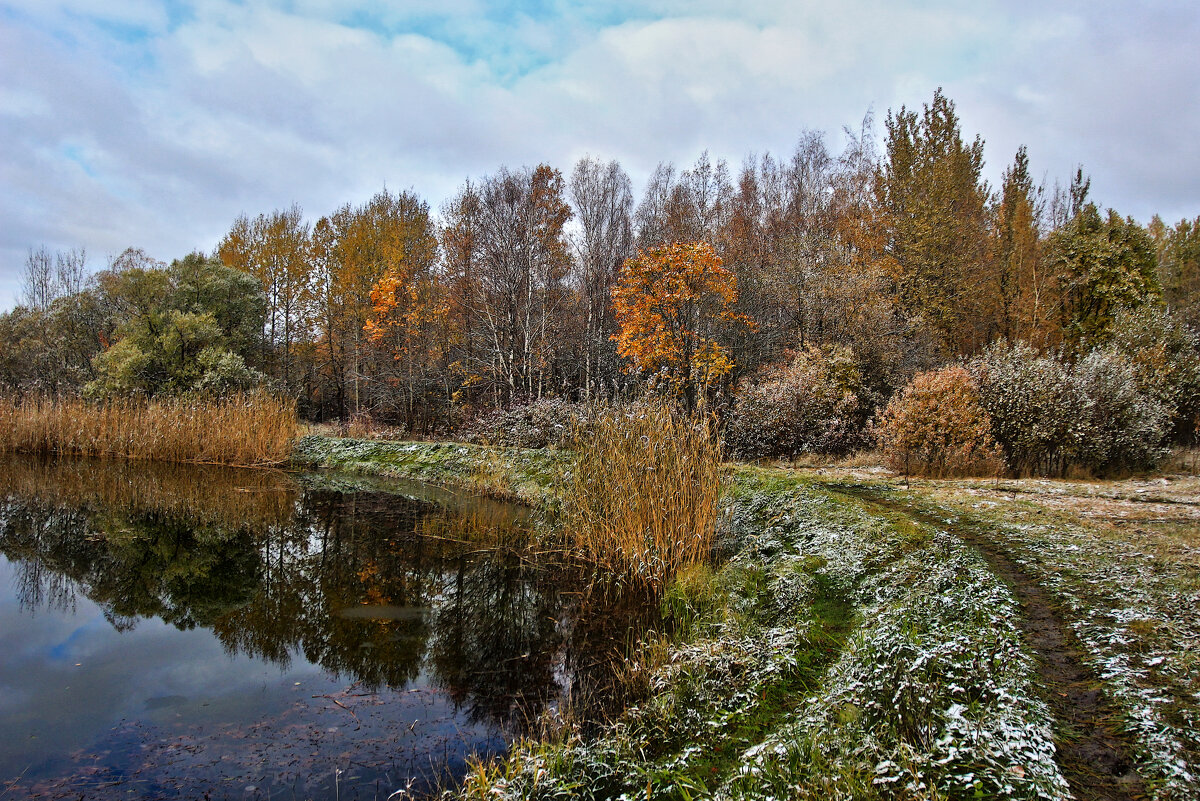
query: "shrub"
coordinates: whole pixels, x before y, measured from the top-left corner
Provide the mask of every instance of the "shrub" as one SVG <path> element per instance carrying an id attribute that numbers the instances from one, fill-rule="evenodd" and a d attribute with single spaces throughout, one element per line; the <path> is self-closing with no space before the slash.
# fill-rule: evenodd
<path id="1" fill-rule="evenodd" d="M 1083 405 L 1077 386 L 1066 366 L 1055 358 L 1040 356 L 1029 344 L 1000 342 L 991 346 L 971 363 L 970 370 L 979 390 L 980 400 L 991 421 L 993 436 L 1002 450 L 1007 468 L 1017 474 L 1062 474 L 1077 447 L 1079 414 Z"/>
<path id="2" fill-rule="evenodd" d="M 1079 464 L 1098 474 L 1153 467 L 1168 451 L 1163 446 L 1168 431 L 1169 415 L 1164 405 L 1152 396 L 1141 391 L 1133 363 L 1114 348 L 1092 350 L 1076 365 L 1073 377 L 1082 400 L 1074 456 Z"/>
<path id="3" fill-rule="evenodd" d="M 993 475 L 1002 468 L 1001 452 L 991 434 L 991 421 L 981 405 L 976 385 L 967 370 L 961 367 L 949 367 L 919 374 L 887 405 L 876 425 L 876 431 L 888 465 L 899 471 L 935 477 L 959 475 Z"/>
<path id="4" fill-rule="evenodd" d="M 1124 309 L 1116 315 L 1112 335 L 1112 345 L 1132 361 L 1140 391 L 1159 402 L 1168 414 L 1169 437 L 1176 443 L 1191 444 L 1200 425 L 1200 334 L 1179 322 L 1165 309 L 1143 306 L 1136 309 Z"/>
<path id="5" fill-rule="evenodd" d="M 704 563 L 711 551 L 720 485 L 720 445 L 705 417 L 685 415 L 661 404 L 601 411 L 572 437 L 573 465 L 560 487 L 565 528 L 580 552 L 623 583 L 658 595 L 682 567 Z"/>
<path id="6" fill-rule="evenodd" d="M 725 431 L 725 439 L 733 454 L 744 459 L 791 457 L 804 452 L 842 454 L 864 447 L 869 443 L 867 424 L 873 405 L 852 351 L 844 347 L 815 348 L 809 347 L 794 354 L 788 362 L 769 369 L 755 385 L 743 386 Z"/>
<path id="7" fill-rule="evenodd" d="M 1072 465 L 1098 474 L 1150 467 L 1166 453 L 1162 446 L 1169 430 L 1171 414 L 1150 388 L 1153 380 L 1141 377 L 1135 361 L 1113 347 L 1091 351 L 1072 368 L 1052 356 L 1042 356 L 1025 343 L 996 343 L 972 362 L 971 371 L 979 388 L 982 405 L 991 420 L 993 436 L 1000 445 L 1008 470 L 1018 474 L 1033 473 L 1063 475 Z"/>
<path id="8" fill-rule="evenodd" d="M 479 418 L 468 426 L 465 439 L 470 442 L 483 442 L 511 447 L 540 448 L 558 444 L 570 433 L 577 422 L 585 416 L 583 407 L 560 398 L 546 398 L 531 402 L 519 404 L 496 410 Z"/>

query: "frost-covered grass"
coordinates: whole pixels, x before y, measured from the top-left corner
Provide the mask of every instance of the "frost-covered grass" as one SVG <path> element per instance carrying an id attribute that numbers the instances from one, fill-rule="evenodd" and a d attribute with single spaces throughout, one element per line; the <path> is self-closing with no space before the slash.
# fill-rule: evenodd
<path id="1" fill-rule="evenodd" d="M 1056 762 L 1048 710 L 1034 690 L 1034 667 L 1015 626 L 1016 606 L 1012 597 L 974 553 L 952 538 L 940 533 L 925 547 L 915 550 L 864 582 L 859 591 L 865 623 L 856 632 L 803 713 L 745 754 L 744 768 L 727 784 L 734 797 L 812 798 L 858 796 L 1029 798 L 1066 797 L 1067 787 Z"/>
<path id="2" fill-rule="evenodd" d="M 1012 560 L 1059 599 L 1064 617 L 1087 652 L 1086 657 L 1123 716 L 1121 722 L 1137 750 L 1138 767 L 1154 799 L 1192 799 L 1200 797 L 1200 483 L 1193 479 L 1111 482 L 1008 481 L 998 482 L 922 482 L 914 484 L 907 500 L 939 515 L 988 533 Z"/>
<path id="3" fill-rule="evenodd" d="M 354 439 L 309 435 L 298 440 L 293 449 L 292 462 L 298 466 L 329 468 L 355 473 L 417 479 L 438 484 L 462 487 L 488 495 L 535 504 L 552 503 L 555 477 L 567 465 L 567 454 L 554 449 L 541 450 L 491 447 L 456 443 L 404 442 Z"/>
<path id="4" fill-rule="evenodd" d="M 723 546 L 727 559 L 711 576 L 706 592 L 693 587 L 668 595 L 668 608 L 699 609 L 683 640 L 630 657 L 629 675 L 642 675 L 649 693 L 596 737 L 587 738 L 568 727 L 550 741 L 519 743 L 505 763 L 481 767 L 462 790 L 473 798 L 933 798 L 938 797 L 1065 798 L 1067 787 L 1055 762 L 1048 711 L 1037 693 L 1034 667 L 1015 626 L 1016 605 L 1008 589 L 988 571 L 981 558 L 953 538 L 931 532 L 905 518 L 877 512 L 776 471 L 744 469 L 728 497 Z M 683 603 L 702 594 L 704 603 Z"/>
<path id="5" fill-rule="evenodd" d="M 725 498 L 716 565 L 685 572 L 662 596 L 673 636 L 651 632 L 628 658 L 624 674 L 641 699 L 598 730 L 561 719 L 547 722 L 545 739 L 516 744 L 506 762 L 481 766 L 460 792 L 470 798 L 1067 798 L 1067 786 L 1054 755 L 1054 721 L 1038 687 L 1037 670 L 1020 634 L 1020 610 L 1010 590 L 954 532 L 986 538 L 1061 603 L 1057 615 L 1071 627 L 1131 739 L 1145 788 L 1156 799 L 1200 798 L 1200 479 L 1112 481 L 914 481 L 910 490 L 876 472 L 827 470 L 802 478 L 794 471 L 740 468 Z M 296 450 L 304 463 L 481 488 L 539 505 L 553 502 L 556 475 L 569 468 L 566 453 L 418 443 L 387 443 L 305 438 Z M 890 486 L 888 497 L 946 525 L 925 526 L 912 517 L 833 492 L 822 484 L 847 479 Z"/>

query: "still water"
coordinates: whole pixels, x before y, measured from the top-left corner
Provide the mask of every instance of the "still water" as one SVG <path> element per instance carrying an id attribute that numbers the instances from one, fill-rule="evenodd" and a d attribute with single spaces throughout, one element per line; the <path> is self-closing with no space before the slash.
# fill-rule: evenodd
<path id="1" fill-rule="evenodd" d="M 417 795 L 460 779 L 469 756 L 497 755 L 531 722 L 565 704 L 597 696 L 630 637 L 628 619 L 583 593 L 580 571 L 560 560 L 532 556 L 527 544 L 534 524 L 520 508 L 417 484 L 339 485 L 328 478 L 196 467 L 10 458 L 0 461 L 0 798 L 384 798 L 405 787 Z"/>

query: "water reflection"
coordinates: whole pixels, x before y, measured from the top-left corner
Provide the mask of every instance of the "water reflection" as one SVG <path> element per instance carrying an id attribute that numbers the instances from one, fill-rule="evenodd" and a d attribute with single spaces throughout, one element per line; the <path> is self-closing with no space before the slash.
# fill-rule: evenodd
<path id="1" fill-rule="evenodd" d="M 0 463 L 6 489 L 0 493 L 0 552 L 13 566 L 16 600 L 25 615 L 71 615 L 82 602 L 98 607 L 115 632 L 130 632 L 155 620 L 215 637 L 229 659 L 260 660 L 284 672 L 321 668 L 328 690 L 354 688 L 357 697 L 429 686 L 448 701 L 458 726 L 482 726 L 509 738 L 569 691 L 605 685 L 611 660 L 628 640 L 629 618 L 580 593 L 579 570 L 554 558 L 529 556 L 530 522 L 521 509 L 412 484 L 389 487 L 393 492 L 333 487 L 326 481 L 266 472 L 104 462 L 48 462 L 13 458 Z M 119 711 L 126 722 L 140 714 L 165 714 L 184 702 L 184 696 L 170 693 L 142 700 L 142 709 Z"/>

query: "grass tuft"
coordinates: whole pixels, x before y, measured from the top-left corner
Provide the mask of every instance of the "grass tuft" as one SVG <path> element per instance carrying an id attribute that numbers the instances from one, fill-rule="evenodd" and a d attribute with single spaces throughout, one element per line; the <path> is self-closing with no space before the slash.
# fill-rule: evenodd
<path id="1" fill-rule="evenodd" d="M 710 423 L 705 417 L 684 415 L 662 404 L 601 411 L 572 435 L 573 465 L 561 488 L 564 519 L 569 538 L 585 556 L 631 587 L 659 594 L 682 567 L 704 563 L 711 551 L 718 510 L 721 448 Z"/>

